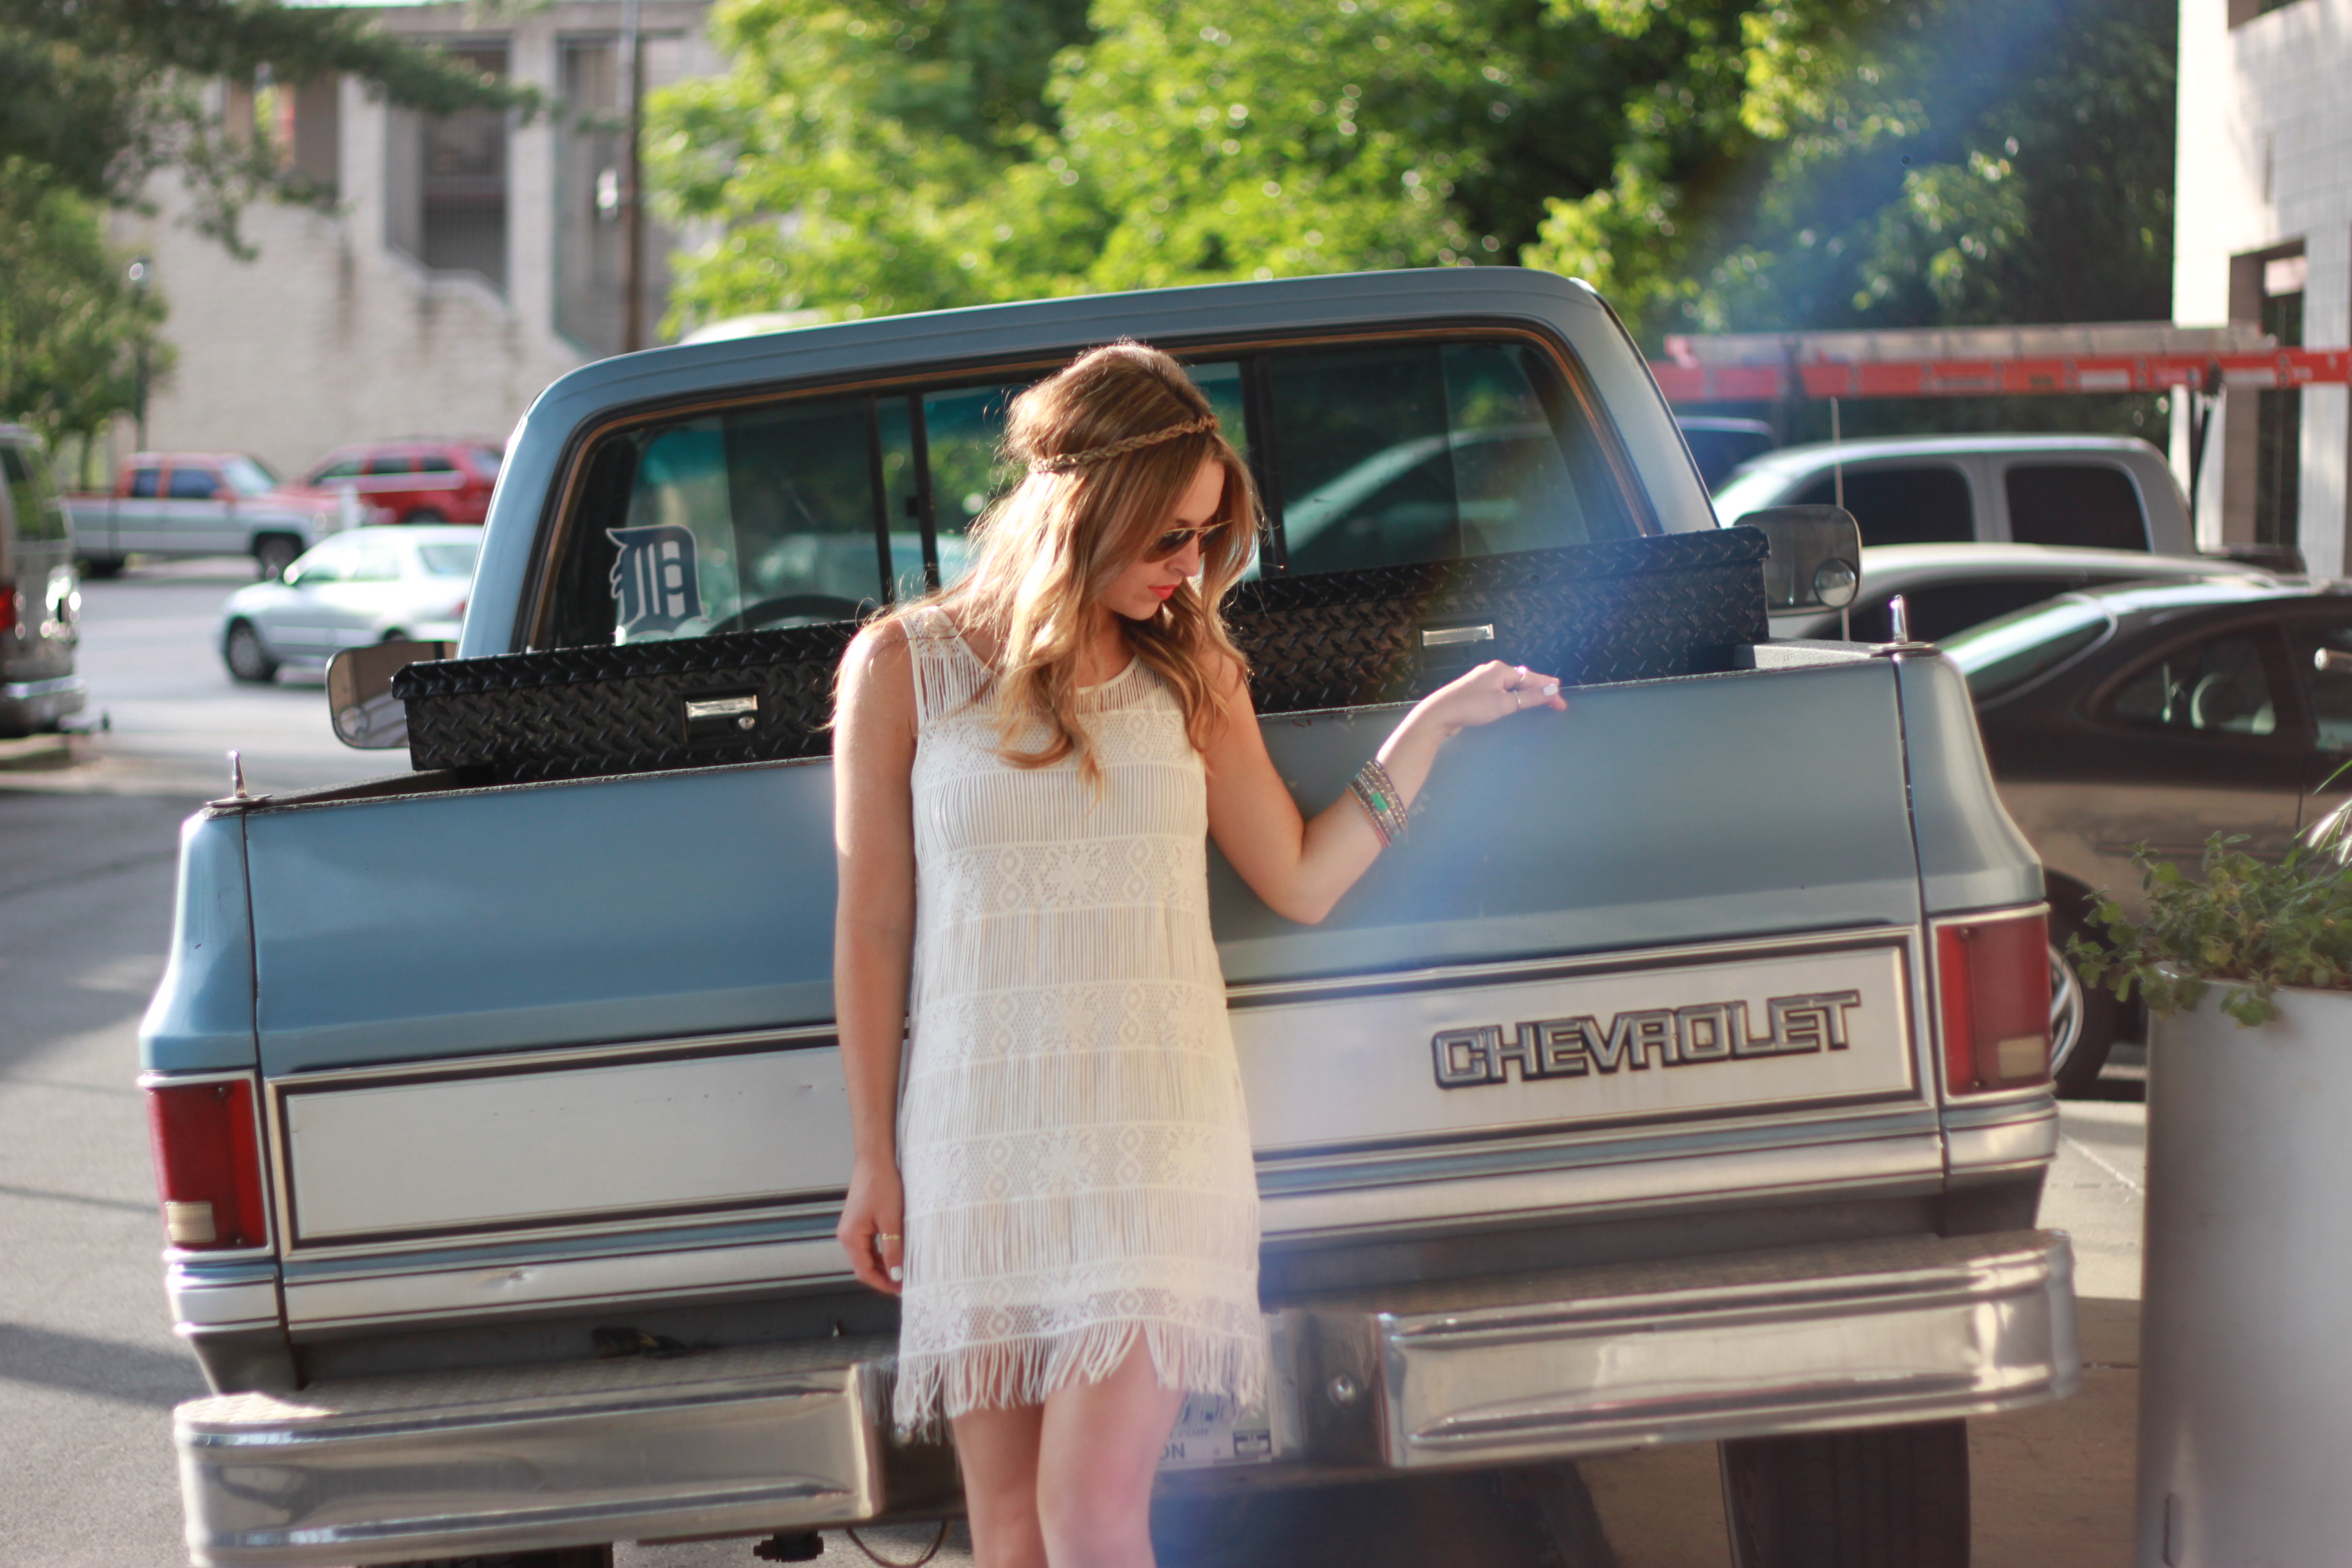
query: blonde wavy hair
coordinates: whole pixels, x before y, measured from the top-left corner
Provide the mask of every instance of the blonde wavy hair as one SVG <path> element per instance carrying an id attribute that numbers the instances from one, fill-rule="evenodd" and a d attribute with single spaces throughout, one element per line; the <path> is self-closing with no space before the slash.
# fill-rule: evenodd
<path id="1" fill-rule="evenodd" d="M 1165 681 L 1178 700 L 1192 744 L 1203 751 L 1225 705 L 1213 670 L 1218 657 L 1244 664 L 1223 623 L 1218 605 L 1251 560 L 1259 530 L 1260 502 L 1248 468 L 1218 428 L 1210 403 L 1173 357 L 1141 342 L 1122 341 L 1089 351 L 1013 400 L 1003 450 L 1026 475 L 974 522 L 972 566 L 960 582 L 892 612 L 894 618 L 922 604 L 942 607 L 966 630 L 982 629 L 997 642 L 995 696 L 1002 757 L 1016 768 L 1044 768 L 1074 756 L 1089 780 L 1100 775 L 1079 703 L 1078 665 L 1094 611 L 1115 579 L 1171 528 L 1172 514 L 1206 459 L 1222 467 L 1225 482 L 1219 508 L 1202 537 L 1202 569 L 1147 620 L 1119 623 L 1136 655 Z"/>

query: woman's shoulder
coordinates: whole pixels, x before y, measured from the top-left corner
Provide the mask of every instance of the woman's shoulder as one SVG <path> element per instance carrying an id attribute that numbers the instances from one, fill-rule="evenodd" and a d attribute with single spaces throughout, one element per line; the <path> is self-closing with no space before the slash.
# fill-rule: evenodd
<path id="1" fill-rule="evenodd" d="M 866 623 L 856 634 L 843 655 L 844 672 L 872 673 L 882 666 L 903 665 L 910 656 L 909 639 L 916 634 L 904 615 L 884 615 Z"/>
<path id="2" fill-rule="evenodd" d="M 922 651 L 960 647 L 983 658 L 993 648 L 993 639 L 973 622 L 970 615 L 952 605 L 931 601 L 895 607 L 870 621 L 853 641 L 851 652 L 856 653 L 861 644 L 903 649 L 922 644 Z"/>
<path id="3" fill-rule="evenodd" d="M 911 679 L 912 654 L 906 628 L 896 617 L 872 621 L 857 632 L 842 656 L 836 687 L 836 706 L 839 710 L 883 711 L 912 707 Z"/>
<path id="4" fill-rule="evenodd" d="M 994 673 L 950 610 L 935 603 L 919 603 L 879 616 L 856 633 L 844 657 L 840 686 L 844 706 L 877 700 L 877 693 L 894 710 L 904 700 L 917 727 L 970 703 L 992 680 Z"/>

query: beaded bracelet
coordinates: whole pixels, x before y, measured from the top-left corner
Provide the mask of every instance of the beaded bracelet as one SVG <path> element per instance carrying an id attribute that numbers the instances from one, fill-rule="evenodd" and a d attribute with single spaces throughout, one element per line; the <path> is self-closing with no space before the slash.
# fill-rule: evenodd
<path id="1" fill-rule="evenodd" d="M 1368 761 L 1348 784 L 1350 792 L 1366 811 L 1384 849 L 1404 836 L 1409 823 L 1402 798 L 1383 765 L 1376 759 Z"/>

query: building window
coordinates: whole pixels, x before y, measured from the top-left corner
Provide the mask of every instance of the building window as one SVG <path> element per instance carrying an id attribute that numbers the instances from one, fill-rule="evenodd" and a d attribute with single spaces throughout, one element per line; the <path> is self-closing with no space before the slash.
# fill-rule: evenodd
<path id="1" fill-rule="evenodd" d="M 502 289 L 507 282 L 508 184 L 508 128 L 506 112 L 492 109 L 471 109 L 425 121 L 421 195 L 422 259 L 432 269 L 474 271 Z M 452 47 L 448 52 L 488 76 L 504 77 L 508 68 L 504 45 Z"/>
<path id="2" fill-rule="evenodd" d="M 2303 394 L 2294 388 L 2258 393 L 2255 446 L 2254 538 L 2259 543 L 2295 547 L 2299 542 L 2301 426 Z M 2305 258 L 2301 254 L 2269 258 L 2263 265 L 2262 327 L 2282 349 L 2303 346 Z"/>
<path id="3" fill-rule="evenodd" d="M 387 195 L 387 239 L 391 245 L 433 270 L 474 273 L 502 290 L 508 283 L 509 191 L 509 116 L 501 110 L 477 107 L 445 117 L 424 118 L 401 110 L 391 114 Z M 503 78 L 509 70 L 506 43 L 468 39 L 443 45 L 446 53 L 488 76 Z"/>
<path id="4" fill-rule="evenodd" d="M 331 199 L 338 194 L 340 154 L 340 78 L 331 75 L 299 84 L 277 83 L 266 68 L 254 78 L 228 80 L 223 101 L 223 124 L 227 140 L 236 147 L 265 147 L 278 169 L 297 175 L 318 196 Z"/>

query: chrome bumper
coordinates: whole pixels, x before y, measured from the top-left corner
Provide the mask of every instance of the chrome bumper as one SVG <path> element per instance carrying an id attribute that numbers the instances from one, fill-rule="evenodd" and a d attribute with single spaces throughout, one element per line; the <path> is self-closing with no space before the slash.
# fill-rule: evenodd
<path id="1" fill-rule="evenodd" d="M 1269 1321 L 1276 1364 L 1266 1443 L 1247 1445 L 1252 1458 L 1168 1478 L 1276 1487 L 1302 1466 L 1325 1481 L 1343 1473 L 1512 1462 L 1670 1443 L 1947 1418 L 2000 1411 L 2064 1396 L 2078 1382 L 2070 1245 L 2063 1233 L 2026 1231 L 1958 1238 L 1916 1237 L 1490 1279 L 1431 1283 L 1284 1309 Z M 537 1546 L 840 1526 L 883 1514 L 889 1341 L 752 1347 L 680 1358 L 372 1380 L 280 1395 L 226 1395 L 182 1405 L 175 1422 L 193 1558 L 200 1567 L 359 1563 Z"/>
<path id="2" fill-rule="evenodd" d="M 2020 1232 L 1975 1237 L 1905 1239 L 1775 1252 L 1690 1264 L 1640 1265 L 1494 1282 L 1482 1294 L 1427 1310 L 1316 1315 L 1317 1376 L 1300 1383 L 1307 1428 L 1339 1438 L 1351 1407 L 1363 1406 L 1355 1446 L 1395 1469 L 1496 1463 L 1663 1444 L 1916 1421 L 1990 1413 L 2064 1396 L 2079 1382 L 2069 1240 L 2061 1233 Z"/>
<path id="3" fill-rule="evenodd" d="M 359 1380 L 291 1394 L 221 1395 L 180 1405 L 174 1419 L 190 1552 L 198 1566 L 369 1563 L 623 1540 L 765 1531 L 869 1519 L 882 1509 L 880 1436 L 888 1416 L 879 1393 L 890 1342 L 841 1341 L 719 1351 L 676 1360 L 638 1360 Z"/>
<path id="4" fill-rule="evenodd" d="M 38 680 L 0 683 L 0 713 L 9 714 L 18 723 L 43 723 L 81 711 L 86 702 L 86 684 L 79 675 Z"/>

